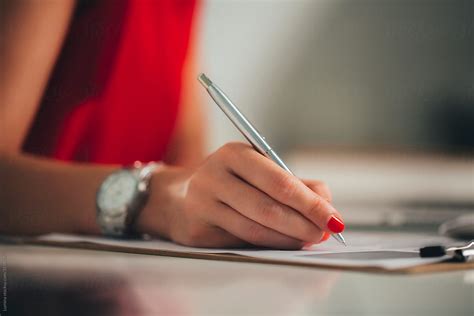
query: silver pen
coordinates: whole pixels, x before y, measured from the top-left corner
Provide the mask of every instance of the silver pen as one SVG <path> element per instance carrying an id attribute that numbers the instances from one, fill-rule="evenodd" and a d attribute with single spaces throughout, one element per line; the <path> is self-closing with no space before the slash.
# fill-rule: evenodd
<path id="1" fill-rule="evenodd" d="M 222 90 L 217 87 L 205 74 L 201 73 L 198 77 L 198 79 L 219 107 L 256 150 L 273 161 L 285 170 L 291 174 L 293 174 L 291 170 L 286 165 L 282 160 L 273 150 L 268 144 L 265 139 L 248 120 L 232 102 L 225 94 Z M 346 245 L 345 240 L 341 233 L 333 234 L 332 235 L 339 243 Z"/>

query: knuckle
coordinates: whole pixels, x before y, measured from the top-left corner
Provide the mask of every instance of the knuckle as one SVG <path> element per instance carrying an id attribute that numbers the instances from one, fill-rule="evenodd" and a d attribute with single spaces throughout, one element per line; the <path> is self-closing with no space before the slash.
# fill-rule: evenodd
<path id="1" fill-rule="evenodd" d="M 264 240 L 264 232 L 263 228 L 259 225 L 255 223 L 256 224 L 251 224 L 247 229 L 248 238 L 247 238 L 250 243 L 258 245 L 262 244 L 262 243 Z"/>
<path id="2" fill-rule="evenodd" d="M 238 150 L 250 148 L 252 147 L 248 144 L 241 142 L 230 142 L 226 144 L 235 150 Z"/>
<path id="3" fill-rule="evenodd" d="M 295 194 L 297 189 L 297 185 L 295 180 L 293 176 L 289 174 L 279 174 L 274 180 L 274 184 L 277 189 L 277 193 L 281 198 L 285 200 L 289 200 L 293 198 Z"/>
<path id="4" fill-rule="evenodd" d="M 243 144 L 238 142 L 229 142 L 222 146 L 219 150 L 221 153 L 226 155 L 233 154 L 238 151 L 245 147 L 247 147 Z"/>
<path id="5" fill-rule="evenodd" d="M 258 205 L 258 210 L 260 213 L 263 222 L 268 224 L 275 223 L 280 217 L 281 219 L 282 208 L 275 202 L 269 199 L 262 199 L 260 203 L 260 205 Z"/>
<path id="6" fill-rule="evenodd" d="M 230 155 L 232 151 L 231 145 L 230 144 L 226 144 L 224 145 L 218 149 L 214 155 L 216 157 L 226 157 Z"/>
<path id="7" fill-rule="evenodd" d="M 305 214 L 311 218 L 314 218 L 318 216 L 318 215 L 321 211 L 323 207 L 323 200 L 320 196 L 316 196 L 311 205 L 308 209 L 306 213 L 308 214 Z"/>
<path id="8" fill-rule="evenodd" d="M 229 163 L 229 161 L 233 161 L 233 160 L 239 153 L 239 143 L 231 142 L 232 143 L 227 143 L 218 149 L 214 155 L 213 155 L 216 160 L 220 161 L 225 164 Z"/>

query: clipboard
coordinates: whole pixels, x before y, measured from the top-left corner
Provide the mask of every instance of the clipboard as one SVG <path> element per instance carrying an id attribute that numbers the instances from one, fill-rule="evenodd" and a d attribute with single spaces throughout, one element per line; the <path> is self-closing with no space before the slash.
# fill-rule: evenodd
<path id="1" fill-rule="evenodd" d="M 350 271 L 370 273 L 393 274 L 415 274 L 467 270 L 474 269 L 474 261 L 458 262 L 449 259 L 438 262 L 416 265 L 414 266 L 390 269 L 378 266 L 354 266 L 338 265 L 337 263 L 305 262 L 300 262 L 282 259 L 256 257 L 233 253 L 225 250 L 215 253 L 208 253 L 200 251 L 178 251 L 171 249 L 157 249 L 129 246 L 122 244 L 104 244 L 80 240 L 62 241 L 57 240 L 26 237 L 7 237 L 0 240 L 8 243 L 58 247 L 67 248 L 114 252 L 135 254 L 161 256 L 180 258 L 210 260 L 277 265 L 282 265 L 298 267 Z"/>

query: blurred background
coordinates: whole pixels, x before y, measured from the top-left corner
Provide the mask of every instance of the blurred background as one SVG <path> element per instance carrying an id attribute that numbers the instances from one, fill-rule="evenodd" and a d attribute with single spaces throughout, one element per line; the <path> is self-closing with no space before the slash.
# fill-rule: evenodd
<path id="1" fill-rule="evenodd" d="M 474 1 L 452 0 L 441 1 L 295 0 L 206 0 L 201 14 L 201 50 L 202 68 L 231 98 L 285 158 L 293 171 L 300 177 L 321 179 L 328 183 L 334 195 L 335 203 L 350 224 L 385 224 L 389 226 L 407 225 L 436 227 L 444 221 L 461 214 L 474 213 Z M 209 115 L 210 151 L 229 141 L 243 139 L 208 96 L 203 95 Z"/>
<path id="2" fill-rule="evenodd" d="M 230 96 L 278 149 L 286 151 L 302 146 L 329 145 L 410 147 L 420 149 L 463 150 L 473 151 L 474 142 L 474 2 L 454 0 L 435 1 L 295 0 L 206 0 L 201 17 L 201 41 L 203 68 Z M 211 113 L 211 148 L 215 149 L 229 139 L 241 139 L 212 102 L 208 102 Z"/>

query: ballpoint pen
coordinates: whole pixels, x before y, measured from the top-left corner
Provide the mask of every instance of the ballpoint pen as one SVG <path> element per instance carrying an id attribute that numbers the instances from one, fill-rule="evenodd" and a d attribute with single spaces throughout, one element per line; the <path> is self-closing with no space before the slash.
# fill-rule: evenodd
<path id="1" fill-rule="evenodd" d="M 268 144 L 265 139 L 224 93 L 221 89 L 216 86 L 205 74 L 202 73 L 197 77 L 200 82 L 206 89 L 209 94 L 219 107 L 256 150 L 273 161 L 282 168 L 291 174 L 293 174 L 283 161 Z M 339 243 L 346 245 L 344 238 L 341 233 L 331 234 Z"/>

